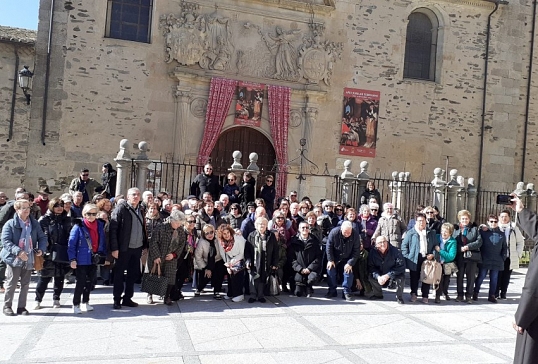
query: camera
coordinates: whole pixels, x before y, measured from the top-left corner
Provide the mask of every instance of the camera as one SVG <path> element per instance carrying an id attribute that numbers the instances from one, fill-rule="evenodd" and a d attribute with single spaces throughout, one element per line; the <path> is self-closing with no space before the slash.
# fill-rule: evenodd
<path id="1" fill-rule="evenodd" d="M 511 205 L 512 203 L 512 196 L 508 195 L 497 195 L 496 202 L 497 204 L 504 205 Z"/>

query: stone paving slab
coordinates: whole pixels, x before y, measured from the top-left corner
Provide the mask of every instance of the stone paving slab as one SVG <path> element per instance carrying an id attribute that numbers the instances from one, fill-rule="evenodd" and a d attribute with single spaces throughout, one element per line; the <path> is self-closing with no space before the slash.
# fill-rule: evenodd
<path id="1" fill-rule="evenodd" d="M 75 316 L 72 312 L 71 303 L 74 285 L 66 285 L 62 298 L 62 308 L 52 309 L 52 289 L 47 290 L 42 310 L 33 310 L 35 276 L 27 300 L 31 316 L 6 317 L 0 314 L 0 334 L 1 340 L 0 363 L 162 363 L 201 364 L 246 363 L 250 364 L 393 363 L 512 363 L 516 335 L 511 325 L 526 271 L 522 269 L 513 275 L 508 300 L 500 300 L 498 304 L 488 303 L 485 291 L 480 295 L 479 301 L 471 304 L 443 301 L 439 304 L 408 303 L 401 305 L 396 304 L 394 291 L 387 291 L 383 301 L 328 299 L 323 298 L 326 287 L 316 287 L 315 295 L 312 299 L 292 297 L 286 294 L 269 298 L 266 304 L 213 300 L 210 293 L 195 298 L 190 288 L 185 290 L 186 299 L 171 306 L 145 304 L 145 293 L 136 292 L 134 300 L 141 304 L 138 308 L 112 309 L 112 287 L 98 286 L 90 298 L 95 311 Z M 405 300 L 409 299 L 406 288 Z"/>

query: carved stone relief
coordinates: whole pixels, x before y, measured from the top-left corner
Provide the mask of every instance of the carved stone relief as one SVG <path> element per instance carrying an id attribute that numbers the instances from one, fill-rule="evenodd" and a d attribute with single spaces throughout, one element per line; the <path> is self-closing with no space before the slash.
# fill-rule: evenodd
<path id="1" fill-rule="evenodd" d="M 303 117 L 302 116 L 302 111 L 298 109 L 292 109 L 290 112 L 290 116 L 289 125 L 291 128 L 295 128 L 300 126 L 302 122 Z"/>
<path id="2" fill-rule="evenodd" d="M 205 117 L 205 115 L 207 107 L 207 100 L 203 98 L 195 98 L 190 104 L 190 110 L 193 116 L 198 117 L 196 118 L 201 118 Z"/>
<path id="3" fill-rule="evenodd" d="M 278 25 L 267 31 L 259 25 L 248 22 L 241 25 L 232 23 L 231 19 L 217 13 L 200 14 L 200 4 L 181 1 L 181 11 L 179 15 L 169 14 L 161 17 L 159 26 L 165 39 L 166 63 L 177 61 L 180 65 L 191 66 L 197 65 L 204 69 L 222 71 L 227 71 L 235 66 L 238 74 L 263 79 L 274 79 L 292 82 L 311 83 L 324 83 L 329 86 L 334 65 L 341 57 L 343 44 L 325 40 L 324 34 L 325 28 L 323 24 L 311 22 L 305 36 L 301 40 L 301 29 L 285 29 Z M 234 45 L 234 38 L 238 45 L 237 50 Z"/>

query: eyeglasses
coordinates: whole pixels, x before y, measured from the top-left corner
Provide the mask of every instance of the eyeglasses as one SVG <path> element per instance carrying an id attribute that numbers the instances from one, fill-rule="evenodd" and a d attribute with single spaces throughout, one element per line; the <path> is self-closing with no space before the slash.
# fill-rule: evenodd
<path id="1" fill-rule="evenodd" d="M 214 231 L 209 231 L 204 234 L 208 235 L 213 235 L 214 233 Z"/>
<path id="2" fill-rule="evenodd" d="M 310 228 L 308 227 L 302 227 L 299 229 L 304 230 L 310 230 Z"/>
<path id="3" fill-rule="evenodd" d="M 276 217 L 277 220 L 282 220 L 285 218 L 283 217 Z"/>
<path id="4" fill-rule="evenodd" d="M 334 210 L 338 212 L 339 210 L 340 212 L 344 210 L 342 209 L 338 208 Z"/>
<path id="5" fill-rule="evenodd" d="M 214 170 L 211 168 L 204 168 L 207 170 Z"/>
<path id="6" fill-rule="evenodd" d="M 491 220 L 488 222 L 493 223 L 498 223 L 498 220 Z"/>
<path id="7" fill-rule="evenodd" d="M 23 207 L 18 210 L 25 211 L 29 210 L 32 208 L 28 207 Z"/>
<path id="8" fill-rule="evenodd" d="M 371 211 L 378 211 L 378 209 L 371 209 Z"/>
<path id="9" fill-rule="evenodd" d="M 233 179 L 228 179 L 228 181 L 235 181 L 235 179 L 231 178 Z"/>
<path id="10" fill-rule="evenodd" d="M 54 208 L 63 207 L 64 206 L 63 202 L 62 204 L 56 204 L 53 206 Z"/>
<path id="11" fill-rule="evenodd" d="M 95 213 L 90 212 L 86 213 L 86 216 L 97 216 L 98 213 Z"/>
<path id="12" fill-rule="evenodd" d="M 289 196 L 291 197 L 297 197 L 297 195 L 296 194 L 292 194 L 292 195 Z"/>
<path id="13" fill-rule="evenodd" d="M 274 180 L 268 180 L 265 182 L 270 183 L 274 182 L 272 181 Z"/>
<path id="14" fill-rule="evenodd" d="M 229 209 L 233 210 L 237 210 L 239 208 L 235 207 L 232 207 Z"/>
<path id="15" fill-rule="evenodd" d="M 187 220 L 187 223 L 191 224 L 196 222 L 194 221 L 196 220 Z"/>
<path id="16" fill-rule="evenodd" d="M 84 177 L 86 177 L 90 175 L 85 173 L 81 175 Z"/>
<path id="17" fill-rule="evenodd" d="M 436 212 L 432 211 L 427 211 L 426 214 L 433 214 Z"/>

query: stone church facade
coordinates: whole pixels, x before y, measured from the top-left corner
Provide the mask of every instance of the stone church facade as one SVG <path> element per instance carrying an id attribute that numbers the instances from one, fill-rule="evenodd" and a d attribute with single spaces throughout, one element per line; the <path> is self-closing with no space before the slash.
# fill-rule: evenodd
<path id="1" fill-rule="evenodd" d="M 354 161 L 355 174 L 362 159 L 370 162 L 370 174 L 389 174 L 393 171 L 408 171 L 414 179 L 429 179 L 435 167 L 456 168 L 465 178 L 472 177 L 486 190 L 510 190 L 517 180 L 534 181 L 537 176 L 536 76 L 529 79 L 532 37 L 532 0 L 513 0 L 506 4 L 483 0 L 351 0 L 223 0 L 219 1 L 41 0 L 31 107 L 28 111 L 28 129 L 19 133 L 28 137 L 24 153 L 27 168 L 21 177 L 18 163 L 7 157 L 1 161 L 5 188 L 23 183 L 32 189 L 45 182 L 54 190 L 63 190 L 82 167 L 89 167 L 96 176 L 103 162 L 112 162 L 121 139 L 149 142 L 148 157 L 188 164 L 196 164 L 203 136 L 210 81 L 216 77 L 291 88 L 288 152 L 289 170 L 297 173 L 301 138 L 306 142 L 305 156 L 319 167 L 319 175 L 326 164 L 329 174 L 340 174 L 345 158 Z M 345 109 L 344 89 L 372 90 L 380 95 L 376 116 L 375 155 L 341 155 Z M 237 96 L 233 97 L 221 133 L 233 134 L 243 128 L 255 129 L 274 146 L 269 117 L 267 98 L 263 103 L 258 127 L 234 124 Z M 288 190 L 300 189 L 301 194 L 319 198 L 326 192 L 325 179 L 311 179 L 300 185 L 294 175 L 288 176 Z M 235 148 L 242 151 L 245 166 L 249 152 L 263 152 L 246 143 Z M 2 140 L 5 156 L 15 152 L 20 143 Z M 428 42 L 429 53 L 412 48 L 418 42 Z M 218 156 L 232 163 L 232 155 Z M 44 98 L 49 99 L 44 113 Z M 49 13 L 53 1 L 54 15 Z"/>

